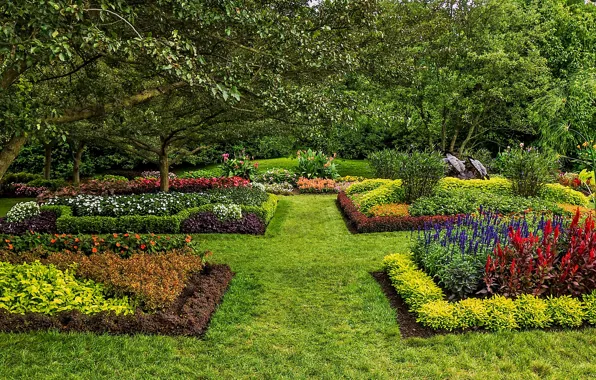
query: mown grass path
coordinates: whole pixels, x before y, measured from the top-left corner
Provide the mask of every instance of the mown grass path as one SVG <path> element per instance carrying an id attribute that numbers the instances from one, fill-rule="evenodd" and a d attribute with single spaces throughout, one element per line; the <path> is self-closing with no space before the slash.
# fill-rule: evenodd
<path id="1" fill-rule="evenodd" d="M 204 246 L 214 252 L 213 261 L 230 264 L 236 275 L 204 338 L 134 336 L 130 337 L 96 336 L 89 334 L 36 333 L 32 334 L 0 334 L 0 378 L 181 378 L 451 378 L 588 378 L 596 375 L 596 330 L 553 332 L 536 331 L 492 334 L 485 333 L 439 336 L 429 339 L 402 339 L 392 309 L 369 272 L 379 270 L 383 255 L 407 249 L 409 233 L 354 235 L 349 233 L 334 203 L 335 196 L 296 196 L 282 198 L 276 216 L 264 237 L 229 235 L 201 236 Z"/>

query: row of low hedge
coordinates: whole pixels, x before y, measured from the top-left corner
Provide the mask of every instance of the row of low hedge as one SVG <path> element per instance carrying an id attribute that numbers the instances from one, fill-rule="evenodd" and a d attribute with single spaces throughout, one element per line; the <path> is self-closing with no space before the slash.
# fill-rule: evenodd
<path id="1" fill-rule="evenodd" d="M 71 208 L 67 206 L 43 206 L 41 210 L 55 212 L 58 216 L 56 223 L 58 233 L 107 233 L 131 231 L 138 233 L 179 233 L 184 232 L 182 226 L 184 221 L 199 213 L 212 212 L 214 205 L 209 204 L 184 210 L 174 215 L 166 216 L 157 216 L 153 215 L 109 217 L 99 216 L 85 216 L 79 217 L 73 216 Z M 275 213 L 278 197 L 269 193 L 267 200 L 259 206 L 251 206 L 241 205 L 243 215 L 254 214 L 267 225 Z"/>
<path id="2" fill-rule="evenodd" d="M 380 232 L 403 231 L 415 229 L 423 226 L 427 223 L 443 223 L 454 218 L 454 216 L 419 216 L 415 217 L 409 216 L 389 216 L 369 217 L 362 213 L 352 200 L 347 196 L 345 192 L 339 192 L 337 200 L 338 206 L 346 218 L 349 224 L 355 232 L 360 233 Z"/>
<path id="3" fill-rule="evenodd" d="M 545 328 L 553 326 L 568 327 L 579 327 L 585 322 L 596 325 L 596 291 L 585 295 L 580 299 L 564 296 L 560 297 L 538 298 L 531 295 L 524 295 L 514 299 L 497 296 L 484 299 L 470 298 L 455 302 L 446 301 L 444 293 L 431 277 L 417 267 L 410 254 L 394 254 L 384 258 L 383 266 L 397 292 L 416 315 L 418 322 L 433 329 L 448 330 L 485 328 L 494 331 L 528 328 Z"/>
<path id="4" fill-rule="evenodd" d="M 396 203 L 403 201 L 403 191 L 400 180 L 393 181 L 382 179 L 373 179 L 354 184 L 346 190 L 346 194 L 353 198 L 356 203 L 360 206 L 361 211 L 366 212 L 372 207 L 379 204 Z M 463 180 L 451 177 L 440 179 L 438 186 L 438 190 L 448 193 L 453 192 L 455 193 L 466 190 L 475 191 L 502 196 L 512 196 L 511 183 L 508 179 L 497 177 L 486 180 L 473 179 L 471 180 Z M 550 202 L 586 206 L 589 204 L 589 198 L 582 193 L 559 184 L 547 184 L 542 190 L 540 194 L 540 199 Z"/>

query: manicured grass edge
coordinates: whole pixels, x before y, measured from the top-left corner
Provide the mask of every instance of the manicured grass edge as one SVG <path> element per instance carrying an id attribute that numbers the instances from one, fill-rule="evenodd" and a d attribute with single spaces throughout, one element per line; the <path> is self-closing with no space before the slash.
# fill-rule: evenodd
<path id="1" fill-rule="evenodd" d="M 540 298 L 529 295 L 523 295 L 515 299 L 507 298 L 499 295 L 484 299 L 471 298 L 455 302 L 446 301 L 442 290 L 429 275 L 418 268 L 411 255 L 402 253 L 386 256 L 383 261 L 383 267 L 397 292 L 417 317 L 417 322 L 436 330 L 455 330 L 486 329 L 492 331 L 555 327 L 570 328 L 578 327 L 586 323 L 596 325 L 596 291 L 585 295 L 580 300 L 569 296 Z"/>

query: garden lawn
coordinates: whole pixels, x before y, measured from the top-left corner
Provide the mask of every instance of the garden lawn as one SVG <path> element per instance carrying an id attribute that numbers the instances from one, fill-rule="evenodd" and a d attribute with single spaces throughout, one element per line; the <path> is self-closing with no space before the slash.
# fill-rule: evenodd
<path id="1" fill-rule="evenodd" d="M 34 198 L 0 198 L 0 217 L 4 217 L 7 213 L 15 204 L 28 201 L 35 200 Z"/>
<path id="2" fill-rule="evenodd" d="M 372 178 L 374 174 L 371 168 L 366 160 L 361 160 L 345 159 L 337 158 L 334 162 L 341 176 L 361 176 L 367 178 Z M 254 161 L 259 162 L 259 172 L 264 172 L 270 169 L 277 168 L 282 168 L 290 170 L 296 168 L 297 164 L 297 159 L 293 158 L 276 158 L 272 159 L 259 159 Z M 178 174 L 188 171 L 203 169 L 213 169 L 219 166 L 218 164 L 213 164 L 206 167 L 197 168 L 187 167 L 181 167 L 173 170 Z"/>
<path id="3" fill-rule="evenodd" d="M 47 378 L 307 378 L 491 378 L 587 378 L 596 373 L 596 329 L 554 332 L 534 331 L 498 333 L 471 333 L 405 340 L 401 338 L 394 311 L 369 272 L 380 270 L 382 258 L 389 253 L 404 251 L 408 244 L 409 232 L 350 235 L 335 204 L 335 196 L 302 196 L 282 197 L 276 215 L 264 236 L 216 235 L 199 236 L 205 247 L 214 251 L 213 261 L 230 264 L 236 275 L 204 338 L 134 336 L 130 337 L 98 336 L 87 334 L 36 333 L 32 334 L 0 334 L 0 379 L 40 376 Z"/>

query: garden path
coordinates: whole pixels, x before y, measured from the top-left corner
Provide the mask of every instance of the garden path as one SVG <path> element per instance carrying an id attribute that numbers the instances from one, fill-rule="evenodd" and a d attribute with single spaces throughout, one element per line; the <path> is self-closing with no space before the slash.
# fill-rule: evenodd
<path id="1" fill-rule="evenodd" d="M 335 204 L 335 196 L 301 195 L 281 198 L 278 210 L 265 236 L 217 235 L 198 235 L 205 248 L 214 251 L 213 261 L 230 264 L 236 275 L 204 338 L 134 336 L 130 337 L 96 336 L 89 334 L 34 333 L 30 334 L 0 334 L 0 378 L 32 377 L 41 373 L 50 378 L 248 378 L 483 378 L 586 378 L 596 373 L 596 330 L 553 332 L 508 332 L 496 334 L 478 333 L 434 337 L 429 339 L 401 339 L 395 314 L 370 272 L 381 269 L 381 260 L 386 254 L 407 249 L 409 233 L 388 233 L 353 235 L 348 231 Z"/>

